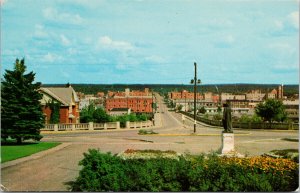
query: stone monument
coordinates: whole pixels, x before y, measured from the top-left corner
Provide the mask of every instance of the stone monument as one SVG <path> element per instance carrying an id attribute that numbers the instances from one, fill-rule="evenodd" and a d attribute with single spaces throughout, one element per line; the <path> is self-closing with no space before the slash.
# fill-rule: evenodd
<path id="1" fill-rule="evenodd" d="M 232 130 L 231 112 L 231 108 L 229 103 L 227 103 L 223 105 L 224 109 L 223 114 L 222 124 L 223 123 L 224 130 L 222 133 L 222 148 L 221 152 L 223 155 L 230 154 L 234 154 L 234 134 Z"/>

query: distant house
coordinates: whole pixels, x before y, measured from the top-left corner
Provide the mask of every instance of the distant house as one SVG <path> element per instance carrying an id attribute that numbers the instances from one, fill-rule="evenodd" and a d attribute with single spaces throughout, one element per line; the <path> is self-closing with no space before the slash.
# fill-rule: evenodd
<path id="1" fill-rule="evenodd" d="M 45 117 L 45 123 L 49 123 L 51 115 L 51 109 L 46 104 L 52 101 L 61 103 L 59 112 L 60 114 L 60 123 L 79 123 L 79 100 L 77 95 L 73 88 L 70 86 L 67 87 L 41 87 L 39 91 L 43 96 L 41 100 L 40 101 L 42 105 L 42 109 L 44 113 Z"/>

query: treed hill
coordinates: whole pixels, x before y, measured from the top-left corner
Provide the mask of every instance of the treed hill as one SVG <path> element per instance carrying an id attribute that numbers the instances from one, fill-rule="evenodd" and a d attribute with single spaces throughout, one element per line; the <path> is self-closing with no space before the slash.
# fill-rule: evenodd
<path id="1" fill-rule="evenodd" d="M 107 93 L 107 91 L 124 91 L 125 88 L 129 88 L 132 90 L 142 90 L 146 88 L 154 89 L 153 90 L 162 94 L 172 91 L 179 91 L 184 90 L 193 91 L 193 85 L 173 84 L 72 84 L 73 88 L 78 92 L 82 92 L 86 94 L 95 94 L 98 92 L 103 92 Z M 210 92 L 217 93 L 217 89 L 220 93 L 225 92 L 237 94 L 241 94 L 249 91 L 255 89 L 259 89 L 263 92 L 270 91 L 275 88 L 277 89 L 279 85 L 277 84 L 218 84 L 214 85 L 198 85 L 198 92 Z M 284 96 L 290 96 L 299 93 L 299 85 L 284 85 Z M 50 87 L 64 86 L 66 84 L 44 84 L 43 86 L 47 87 L 52 86 Z"/>

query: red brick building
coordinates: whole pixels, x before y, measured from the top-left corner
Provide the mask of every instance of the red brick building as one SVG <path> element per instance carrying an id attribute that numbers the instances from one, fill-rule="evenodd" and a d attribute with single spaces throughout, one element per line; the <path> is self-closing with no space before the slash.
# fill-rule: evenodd
<path id="1" fill-rule="evenodd" d="M 106 101 L 106 111 L 109 111 L 115 108 L 130 108 L 132 112 L 139 113 L 152 113 L 152 104 L 153 102 L 152 97 L 123 97 L 121 98 L 107 98 Z"/>
<path id="2" fill-rule="evenodd" d="M 60 116 L 60 123 L 79 123 L 79 100 L 77 95 L 73 88 L 70 86 L 68 87 L 41 87 L 39 91 L 43 96 L 42 100 L 41 98 L 42 109 L 45 116 L 45 123 L 49 123 L 51 115 L 51 109 L 46 104 L 52 101 L 61 103 L 59 112 Z"/>
<path id="3" fill-rule="evenodd" d="M 194 99 L 194 92 L 189 92 L 185 90 L 184 90 L 180 92 L 170 92 L 169 95 L 170 99 Z M 196 95 L 196 98 L 200 100 L 204 98 L 202 94 L 198 93 Z"/>
<path id="4" fill-rule="evenodd" d="M 153 111 L 152 107 L 153 101 L 152 93 L 150 93 L 148 88 L 147 88 L 143 91 L 130 91 L 129 89 L 125 89 L 125 92 L 108 92 L 108 97 L 105 104 L 106 110 L 108 112 L 115 108 L 127 108 L 131 109 L 131 112 L 138 113 L 152 113 Z"/>

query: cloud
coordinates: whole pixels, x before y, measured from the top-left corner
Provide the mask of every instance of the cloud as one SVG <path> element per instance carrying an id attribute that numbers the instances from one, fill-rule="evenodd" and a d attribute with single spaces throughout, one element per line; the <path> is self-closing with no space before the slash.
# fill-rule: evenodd
<path id="1" fill-rule="evenodd" d="M 113 40 L 108 36 L 103 36 L 98 39 L 98 43 L 97 47 L 100 48 L 116 50 L 122 51 L 126 51 L 133 50 L 134 48 L 134 47 L 131 43 L 124 41 L 117 41 Z"/>
<path id="2" fill-rule="evenodd" d="M 62 35 L 64 34 L 60 35 L 61 42 L 63 46 L 70 46 L 71 45 L 71 41 L 64 35 Z"/>
<path id="3" fill-rule="evenodd" d="M 49 7 L 43 10 L 43 16 L 50 21 L 55 22 L 70 23 L 68 24 L 78 25 L 83 23 L 83 18 L 78 14 L 73 14 L 61 12 L 58 12 L 56 9 Z"/>
<path id="4" fill-rule="evenodd" d="M 42 62 L 51 63 L 55 62 L 58 63 L 62 61 L 60 60 L 64 59 L 60 56 L 56 54 L 53 54 L 48 52 L 46 55 L 42 56 L 41 60 Z"/>
<path id="5" fill-rule="evenodd" d="M 287 22 L 294 27 L 294 28 L 299 29 L 299 11 L 297 11 L 290 13 L 287 17 Z"/>
<path id="6" fill-rule="evenodd" d="M 49 35 L 45 30 L 43 25 L 37 24 L 36 23 L 34 33 L 34 37 L 39 38 L 48 38 L 49 36 Z"/>
<path id="7" fill-rule="evenodd" d="M 228 36 L 225 36 L 221 39 L 215 43 L 215 47 L 222 48 L 227 48 L 231 47 L 234 43 L 235 42 L 235 38 L 231 35 L 226 35 Z"/>
<path id="8" fill-rule="evenodd" d="M 152 55 L 150 56 L 145 57 L 145 61 L 147 62 L 154 63 L 161 63 L 165 62 L 164 58 L 160 57 L 161 56 Z"/>
<path id="9" fill-rule="evenodd" d="M 294 73 L 298 71 L 299 69 L 299 65 L 294 63 L 295 64 L 288 63 L 284 63 L 286 64 L 278 64 L 274 65 L 274 66 L 272 70 L 272 71 L 276 73 Z"/>
<path id="10" fill-rule="evenodd" d="M 276 49 L 280 51 L 286 50 L 290 50 L 291 48 L 291 47 L 288 43 L 284 42 L 280 43 L 273 43 L 269 44 L 269 46 L 268 47 L 272 49 Z"/>
<path id="11" fill-rule="evenodd" d="M 1 6 L 5 4 L 4 3 L 8 2 L 6 1 L 8 0 L 0 0 L 0 4 Z"/>
<path id="12" fill-rule="evenodd" d="M 273 21 L 273 27 L 270 31 L 269 34 L 275 36 L 285 36 L 292 35 L 296 33 L 299 33 L 299 11 L 294 11 L 289 14 L 284 18 L 280 20 L 277 20 L 279 19 Z"/>

